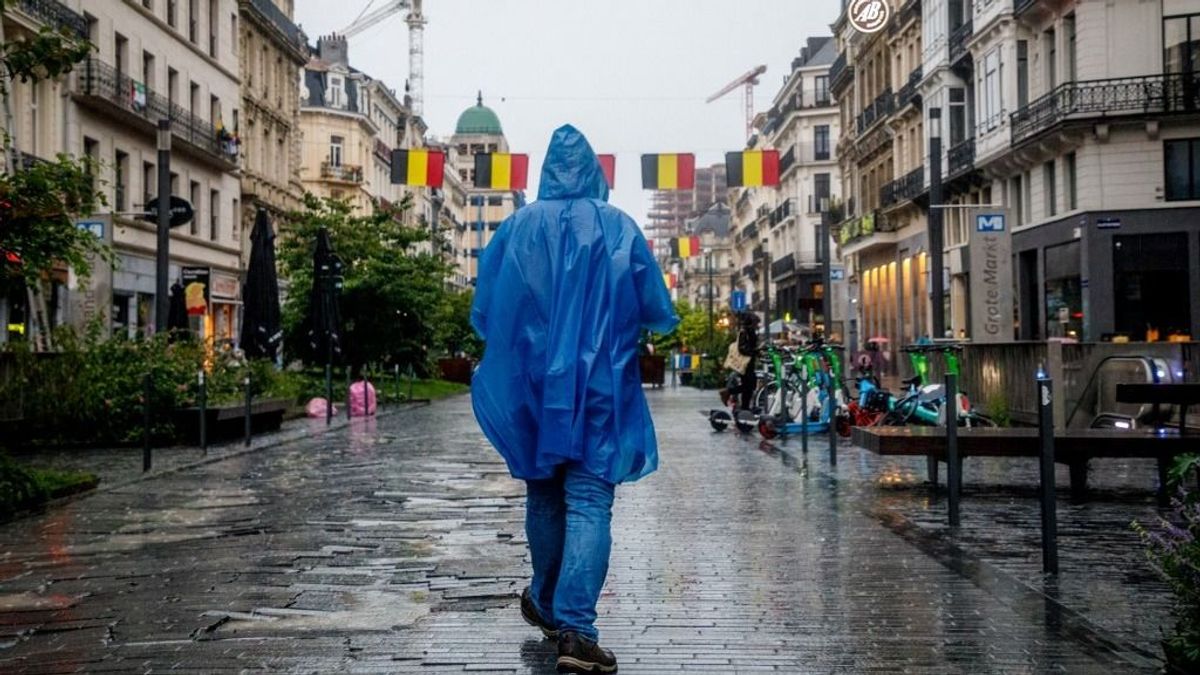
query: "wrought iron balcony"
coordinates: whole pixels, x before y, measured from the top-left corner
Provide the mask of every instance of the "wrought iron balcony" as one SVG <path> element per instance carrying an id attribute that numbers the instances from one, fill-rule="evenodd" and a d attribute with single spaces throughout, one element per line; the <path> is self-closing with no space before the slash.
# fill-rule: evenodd
<path id="1" fill-rule="evenodd" d="M 896 110 L 902 110 L 910 104 L 914 104 L 920 107 L 921 95 L 918 86 L 923 76 L 923 67 L 919 65 L 916 69 L 911 72 L 906 83 L 899 91 L 896 96 Z"/>
<path id="2" fill-rule="evenodd" d="M 375 155 L 385 162 L 390 163 L 392 151 L 390 147 L 380 139 L 375 139 L 373 149 Z"/>
<path id="3" fill-rule="evenodd" d="M 772 280 L 778 280 L 792 274 L 796 268 L 794 254 L 789 254 L 779 259 L 772 262 L 771 269 L 771 276 Z"/>
<path id="4" fill-rule="evenodd" d="M 765 259 L 765 253 L 761 245 L 755 247 L 752 251 L 752 262 L 757 263 Z"/>
<path id="5" fill-rule="evenodd" d="M 147 133 L 154 134 L 158 119 L 170 118 L 173 137 L 200 151 L 203 155 L 219 160 L 224 164 L 236 164 L 240 142 L 236 135 L 194 115 L 142 83 L 134 80 L 98 58 L 89 58 L 78 70 L 76 92 L 83 101 L 93 103 L 126 119 L 137 119 Z"/>
<path id="6" fill-rule="evenodd" d="M 966 45 L 973 33 L 973 20 L 968 17 L 965 22 L 953 30 L 949 36 L 949 61 L 952 66 L 965 56 L 969 55 Z"/>
<path id="7" fill-rule="evenodd" d="M 791 200 L 787 199 L 776 208 L 769 213 L 768 220 L 769 225 L 773 227 L 783 222 L 792 215 Z"/>
<path id="8" fill-rule="evenodd" d="M 890 87 L 883 90 L 872 103 L 867 106 L 857 117 L 857 132 L 861 135 L 876 123 L 892 114 L 895 109 L 895 98 Z"/>
<path id="9" fill-rule="evenodd" d="M 791 146 L 788 150 L 781 158 L 780 161 L 779 170 L 781 175 L 786 173 L 796 162 L 796 157 L 795 146 Z"/>
<path id="10" fill-rule="evenodd" d="M 893 232 L 895 228 L 882 213 L 876 211 L 844 221 L 839 228 L 838 237 L 838 242 L 844 246 L 858 240 L 872 236 L 877 232 Z"/>
<path id="11" fill-rule="evenodd" d="M 18 0 L 14 5 L 32 17 L 57 30 L 66 29 L 81 38 L 87 38 L 88 28 L 86 19 L 57 0 Z"/>
<path id="12" fill-rule="evenodd" d="M 974 166 L 975 154 L 975 138 L 969 138 L 951 147 L 948 151 L 948 167 L 949 175 L 953 176 L 970 169 Z"/>
<path id="13" fill-rule="evenodd" d="M 1125 116 L 1177 114 L 1200 114 L 1200 73 L 1171 73 L 1109 79 L 1067 82 L 1012 113 L 1010 119 L 1012 134 L 1011 143 L 1016 146 L 1060 125 L 1074 121 L 1119 118 Z"/>
<path id="14" fill-rule="evenodd" d="M 362 167 L 354 165 L 342 164 L 334 165 L 327 161 L 321 163 L 320 174 L 322 178 L 327 179 L 351 183 L 361 183 L 363 180 L 363 174 Z"/>
<path id="15" fill-rule="evenodd" d="M 912 200 L 924 192 L 924 167 L 921 166 L 902 177 L 883 186 L 880 191 L 881 207 L 887 207 L 903 201 Z"/>
<path id="16" fill-rule="evenodd" d="M 291 19 L 270 0 L 243 0 L 243 4 L 246 4 L 281 34 L 285 41 L 301 52 L 307 51 L 307 38 L 303 31 L 291 21 Z"/>
<path id="17" fill-rule="evenodd" d="M 743 229 L 742 229 L 737 238 L 738 242 L 743 241 L 756 239 L 758 235 L 758 229 L 757 222 L 752 222 Z"/>
<path id="18" fill-rule="evenodd" d="M 741 276 L 748 278 L 753 278 L 755 275 L 755 268 L 753 264 L 749 264 L 744 266 L 741 271 Z"/>
<path id="19" fill-rule="evenodd" d="M 830 90 L 835 93 L 850 83 L 853 79 L 853 68 L 849 66 L 846 53 L 842 52 L 837 57 L 831 66 L 829 72 L 829 82 Z"/>

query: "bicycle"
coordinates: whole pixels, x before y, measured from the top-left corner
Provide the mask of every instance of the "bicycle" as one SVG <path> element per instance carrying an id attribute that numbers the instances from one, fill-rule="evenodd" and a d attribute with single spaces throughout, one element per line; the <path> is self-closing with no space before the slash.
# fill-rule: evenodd
<path id="1" fill-rule="evenodd" d="M 931 426 L 943 426 L 946 420 L 945 385 L 928 382 L 930 368 L 929 355 L 933 353 L 941 353 L 946 361 L 946 372 L 956 375 L 961 374 L 959 357 L 964 347 L 959 343 L 935 343 L 905 346 L 900 350 L 907 353 L 915 375 L 901 382 L 905 387 L 906 395 L 889 402 L 888 411 L 876 421 L 876 425 L 899 426 L 915 423 Z M 956 414 L 958 426 L 975 427 L 996 427 L 996 422 L 972 408 L 968 396 L 958 391 Z"/>

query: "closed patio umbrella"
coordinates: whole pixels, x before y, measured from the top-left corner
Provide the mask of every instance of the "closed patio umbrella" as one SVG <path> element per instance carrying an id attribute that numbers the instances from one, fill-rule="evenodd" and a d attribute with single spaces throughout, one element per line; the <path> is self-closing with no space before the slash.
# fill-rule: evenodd
<path id="1" fill-rule="evenodd" d="M 248 358 L 261 358 L 272 359 L 276 356 L 282 335 L 279 290 L 275 250 L 275 233 L 265 210 L 259 208 L 251 237 L 250 259 L 243 288 L 243 312 L 241 338 L 241 347 Z"/>
<path id="2" fill-rule="evenodd" d="M 318 233 L 314 257 L 313 284 L 310 299 L 308 341 L 313 354 L 324 357 L 326 374 L 327 407 L 327 424 L 332 420 L 332 366 L 334 359 L 341 356 L 341 335 L 342 329 L 339 302 L 339 297 L 342 285 L 343 263 L 334 252 L 327 228 L 321 228 Z"/>
<path id="3" fill-rule="evenodd" d="M 169 298 L 167 322 L 167 327 L 171 341 L 190 338 L 190 324 L 187 312 L 183 285 L 177 281 L 171 286 Z"/>

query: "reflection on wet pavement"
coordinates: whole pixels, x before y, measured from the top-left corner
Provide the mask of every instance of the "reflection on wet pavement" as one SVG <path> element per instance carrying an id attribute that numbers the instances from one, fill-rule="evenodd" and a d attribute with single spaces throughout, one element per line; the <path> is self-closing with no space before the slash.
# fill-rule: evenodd
<path id="1" fill-rule="evenodd" d="M 52 513 L 8 525 L 0 558 L 0 672 L 280 670 L 310 672 L 553 672 L 554 650 L 519 619 L 517 597 L 527 580 L 522 489 L 483 440 L 464 396 L 431 407 L 358 423 L 324 437 L 308 438 L 85 498 Z M 963 523 L 970 523 L 955 539 L 939 524 L 945 509 L 921 487 L 923 464 L 883 461 L 846 447 L 831 472 L 825 446 L 815 439 L 807 457 L 797 443 L 763 444 L 757 438 L 712 433 L 695 411 L 709 403 L 711 392 L 649 391 L 662 446 L 661 471 L 618 492 L 612 572 L 599 608 L 604 643 L 616 651 L 624 672 L 1137 672 L 1157 667 L 1145 637 L 1161 625 L 1162 592 L 1147 571 L 1124 565 L 1124 574 L 1148 577 L 1132 587 L 1152 600 L 1138 603 L 1128 593 L 1111 602 L 1089 587 L 1096 575 L 1079 573 L 1094 559 L 1108 566 L 1137 557 L 1093 551 L 1110 543 L 1128 548 L 1125 532 L 1103 535 L 1105 519 L 1124 514 L 1124 523 L 1145 509 L 1139 497 L 1064 516 L 1063 579 L 1048 602 L 1036 569 L 1036 505 L 1019 468 L 1003 472 L 969 463 Z M 1100 488 L 1120 491 L 1139 482 L 1108 475 Z M 1094 531 L 1072 537 L 1071 524 L 1093 523 Z"/>

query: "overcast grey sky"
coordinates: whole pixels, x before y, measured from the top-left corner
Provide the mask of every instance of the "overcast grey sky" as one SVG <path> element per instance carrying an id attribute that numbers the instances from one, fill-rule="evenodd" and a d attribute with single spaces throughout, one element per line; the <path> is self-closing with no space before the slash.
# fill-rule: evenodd
<path id="1" fill-rule="evenodd" d="M 542 160 L 552 129 L 568 121 L 584 131 L 597 152 L 617 153 L 617 186 L 609 200 L 643 222 L 650 196 L 640 188 L 639 154 L 646 152 L 694 152 L 701 166 L 723 161 L 723 152 L 742 148 L 745 140 L 741 90 L 708 105 L 704 99 L 753 67 L 763 63 L 769 68 L 755 92 L 756 110 L 765 110 L 807 37 L 827 35 L 840 7 L 838 0 L 425 0 L 425 116 L 433 135 L 448 138 L 461 111 L 475 102 L 476 90 L 482 89 L 485 103 L 497 112 L 513 151 L 531 154 L 530 197 L 535 196 Z M 408 34 L 402 13 L 350 39 L 350 62 L 354 66 L 401 92 L 408 72 Z M 316 37 L 348 26 L 372 0 L 296 0 L 295 18 L 315 45 Z M 389 1 L 373 0 L 372 9 Z"/>

